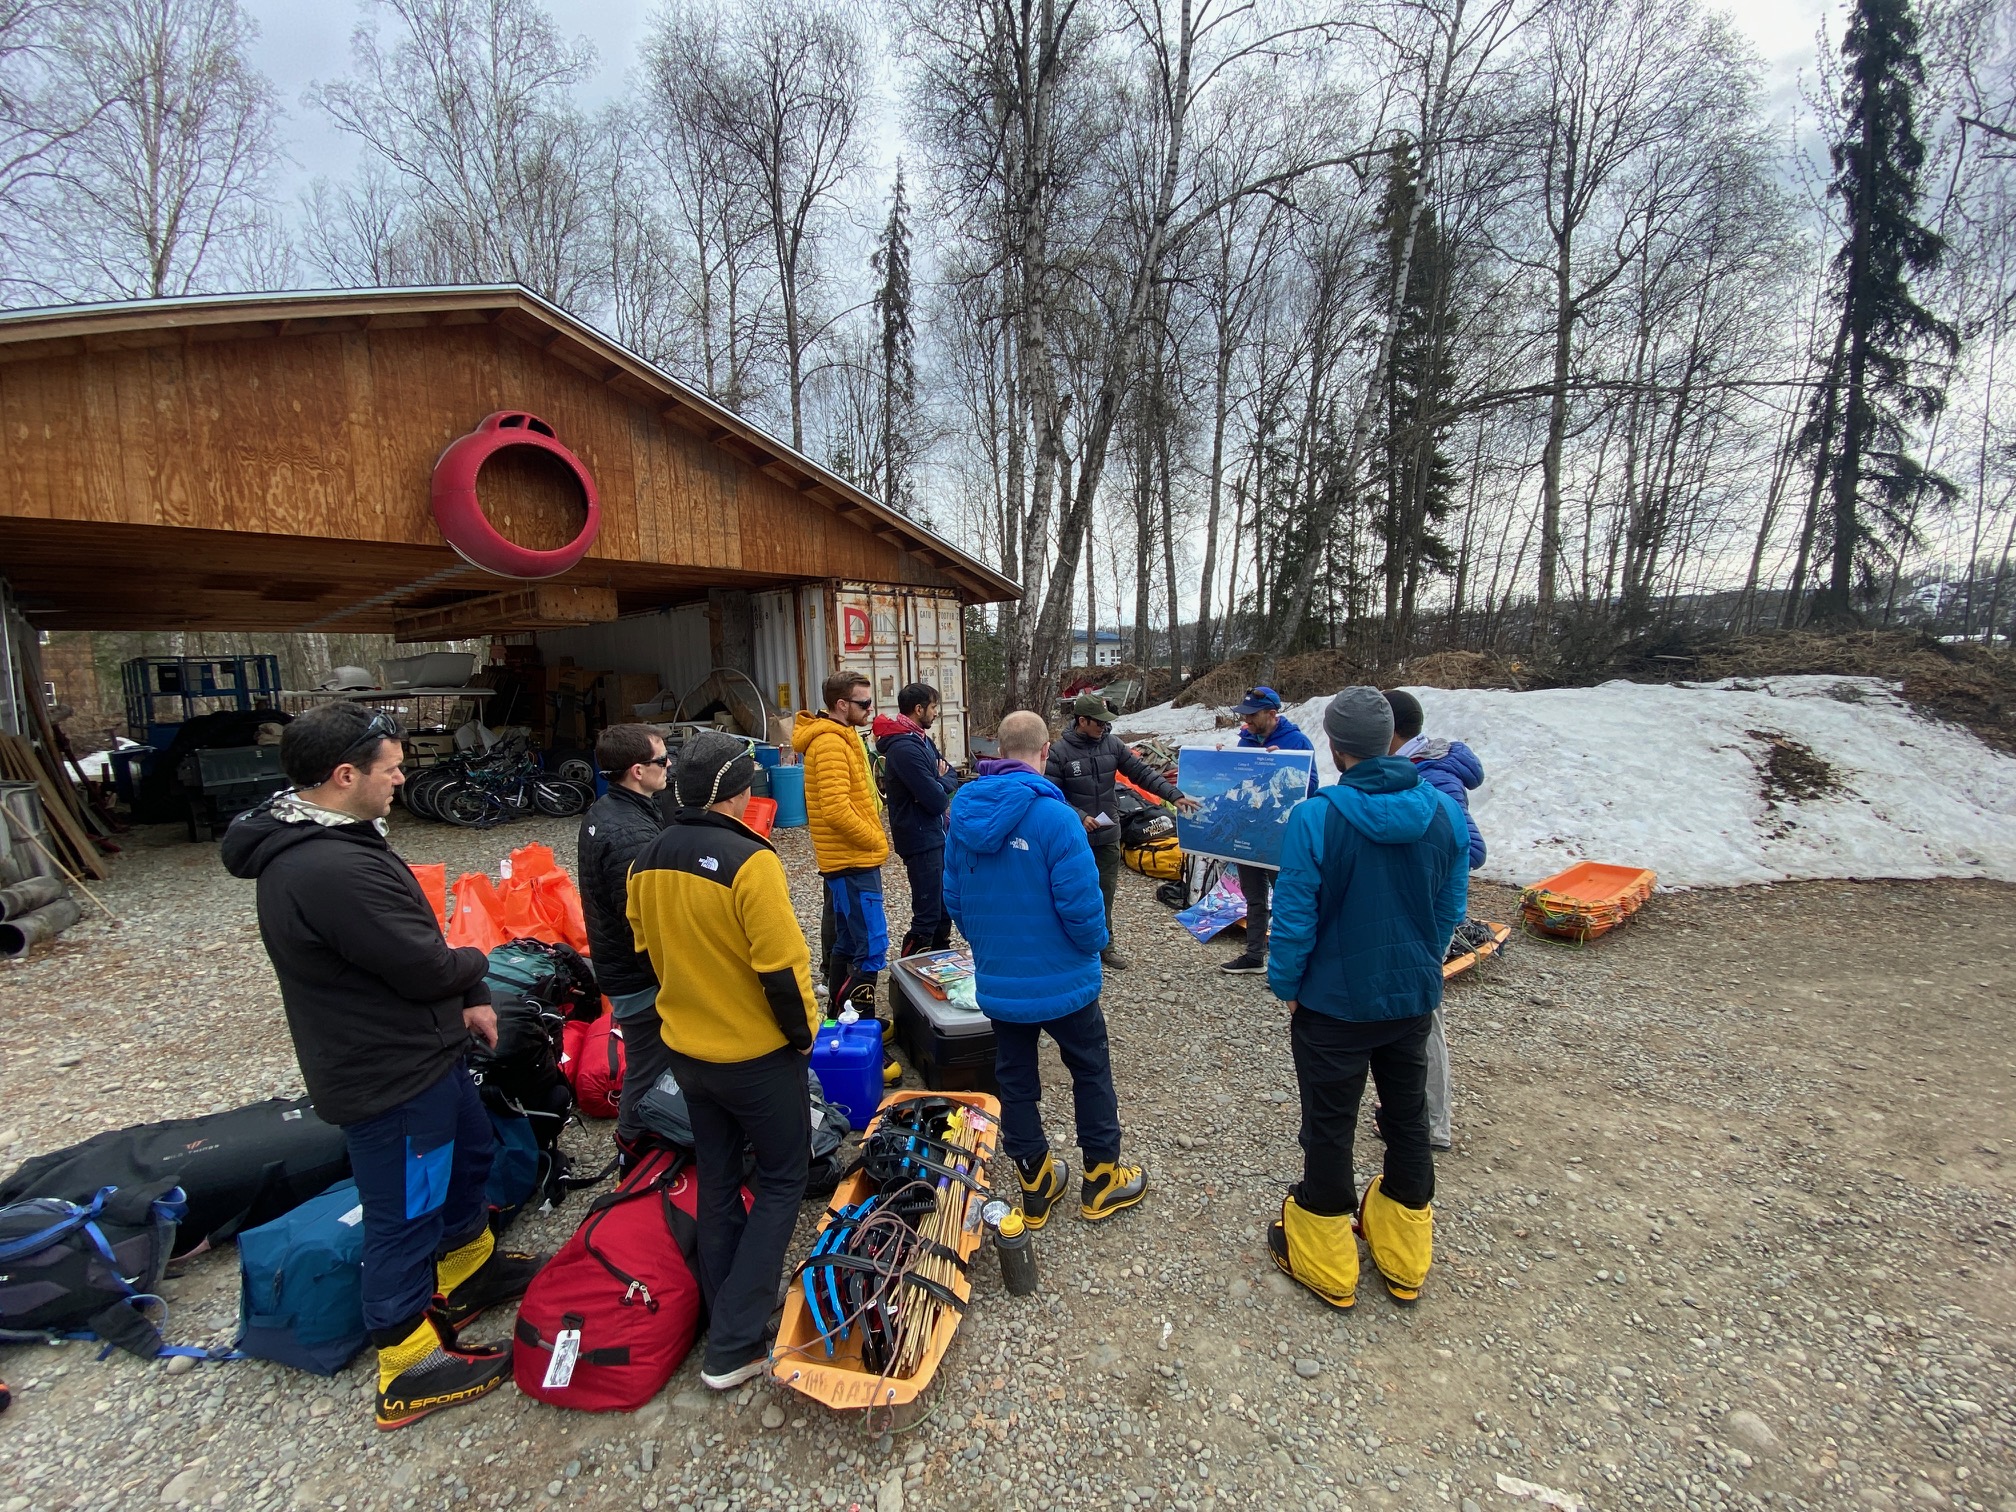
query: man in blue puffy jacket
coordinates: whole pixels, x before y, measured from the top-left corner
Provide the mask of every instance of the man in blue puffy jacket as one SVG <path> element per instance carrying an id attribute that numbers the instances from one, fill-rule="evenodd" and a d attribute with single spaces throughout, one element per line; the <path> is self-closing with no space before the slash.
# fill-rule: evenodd
<path id="1" fill-rule="evenodd" d="M 1249 689 L 1241 702 L 1232 710 L 1243 719 L 1237 743 L 1241 747 L 1278 751 L 1307 751 L 1312 753 L 1308 792 L 1313 798 L 1318 787 L 1313 758 L 1314 747 L 1305 733 L 1282 712 L 1282 699 L 1271 687 L 1260 686 Z M 1270 868 L 1240 864 L 1236 870 L 1246 906 L 1245 946 L 1241 954 L 1222 964 L 1220 970 L 1236 974 L 1265 972 L 1266 967 L 1270 893 L 1275 874 Z"/>
<path id="2" fill-rule="evenodd" d="M 1073 1080 L 1075 1125 L 1084 1163 L 1080 1216 L 1096 1222 L 1140 1201 L 1148 1185 L 1142 1167 L 1120 1164 L 1121 1133 L 1105 1021 L 1098 1001 L 1102 985 L 1100 953 L 1108 942 L 1104 897 L 1082 821 L 1056 785 L 1041 775 L 1051 742 L 1041 716 L 1022 710 L 1005 716 L 997 733 L 1001 758 L 979 762 L 977 779 L 960 787 L 950 806 L 944 885 L 947 909 L 972 947 L 979 1007 L 995 1025 L 1004 1148 L 1019 1168 L 1025 1224 L 1039 1230 L 1068 1186 L 1067 1165 L 1051 1153 L 1041 1119 L 1038 1047 L 1047 1030 Z"/>
<path id="3" fill-rule="evenodd" d="M 1469 806 L 1469 791 L 1483 784 L 1484 772 L 1480 759 L 1462 742 L 1427 738 L 1423 733 L 1425 716 L 1417 697 L 1397 688 L 1384 693 L 1395 719 L 1390 753 L 1410 761 L 1421 778 L 1458 804 L 1467 826 L 1469 867 L 1474 871 L 1486 858 L 1485 842 Z M 1445 1152 L 1453 1147 L 1452 1099 L 1453 1088 L 1443 1013 L 1437 1008 L 1427 1043 L 1427 1099 L 1431 1148 Z"/>
<path id="4" fill-rule="evenodd" d="M 1353 686 L 1332 699 L 1323 719 L 1340 780 L 1290 813 L 1276 886 L 1268 984 L 1277 997 L 1293 1004 L 1291 1041 L 1300 1094 L 1304 1172 L 1268 1237 L 1278 1267 L 1335 1308 L 1353 1305 L 1359 1269 L 1353 1214 L 1388 1292 L 1403 1303 L 1417 1300 L 1432 1259 L 1434 1167 L 1428 1140 L 1425 1043 L 1442 993 L 1441 966 L 1451 935 L 1466 913 L 1467 884 L 1462 818 L 1453 801 L 1423 781 L 1410 762 L 1391 756 L 1392 710 L 1378 690 Z M 1353 1163 L 1354 1132 L 1368 1070 L 1382 1102 L 1386 1147 L 1383 1171 L 1358 1200 Z"/>

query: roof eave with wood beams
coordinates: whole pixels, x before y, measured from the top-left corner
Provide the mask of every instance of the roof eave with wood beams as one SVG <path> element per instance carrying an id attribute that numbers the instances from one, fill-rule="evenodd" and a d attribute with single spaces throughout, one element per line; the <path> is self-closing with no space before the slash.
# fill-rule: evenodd
<path id="1" fill-rule="evenodd" d="M 914 555 L 956 582 L 969 603 L 997 602 L 1021 597 L 1019 585 L 519 284 L 226 295 L 60 307 L 0 313 L 0 363 L 160 345 L 164 341 L 216 341 L 364 329 L 495 324 L 632 400 L 655 407 L 660 417 L 797 492 L 898 550 Z"/>

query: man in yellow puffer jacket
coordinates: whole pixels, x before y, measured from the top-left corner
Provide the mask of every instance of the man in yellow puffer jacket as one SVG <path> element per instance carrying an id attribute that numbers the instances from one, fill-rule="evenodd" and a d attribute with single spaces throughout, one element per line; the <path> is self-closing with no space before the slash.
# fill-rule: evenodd
<path id="1" fill-rule="evenodd" d="M 832 1006 L 851 1000 L 863 1018 L 875 1018 L 879 974 L 887 963 L 888 940 L 881 869 L 890 849 L 861 731 L 872 721 L 874 706 L 870 683 L 858 673 L 839 671 L 824 679 L 822 713 L 798 712 L 792 742 L 803 763 L 808 823 L 823 887 L 822 948 L 830 943 L 823 965 Z M 901 1067 L 885 1056 L 884 1082 L 900 1081 Z M 892 1027 L 885 1018 L 882 1027 L 886 1042 Z"/>

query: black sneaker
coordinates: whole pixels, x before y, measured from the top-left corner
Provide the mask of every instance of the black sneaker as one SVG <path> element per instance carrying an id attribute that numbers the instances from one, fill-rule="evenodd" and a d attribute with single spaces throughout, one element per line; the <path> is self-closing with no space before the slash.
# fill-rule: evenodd
<path id="1" fill-rule="evenodd" d="M 1266 969 L 1266 957 L 1247 948 L 1238 956 L 1221 964 L 1220 970 L 1225 973 L 1238 974 L 1264 973 Z"/>
<path id="2" fill-rule="evenodd" d="M 496 1248 L 482 1266 L 446 1296 L 436 1300 L 436 1311 L 453 1331 L 459 1332 L 488 1308 L 513 1302 L 523 1297 L 532 1280 L 550 1258 Z"/>
<path id="3" fill-rule="evenodd" d="M 498 1388 L 512 1373 L 512 1351 L 509 1342 L 501 1346 L 465 1346 L 458 1344 L 448 1323 L 436 1313 L 428 1315 L 442 1341 L 436 1349 L 395 1378 L 377 1394 L 376 1428 L 388 1431 L 406 1426 L 438 1410 L 475 1400 Z"/>

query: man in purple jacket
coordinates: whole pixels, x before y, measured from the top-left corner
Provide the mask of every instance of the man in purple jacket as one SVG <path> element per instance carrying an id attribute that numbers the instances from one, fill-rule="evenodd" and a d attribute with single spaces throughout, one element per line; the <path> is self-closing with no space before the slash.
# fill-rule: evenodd
<path id="1" fill-rule="evenodd" d="M 1427 738 L 1423 733 L 1425 718 L 1418 698 L 1397 688 L 1384 694 L 1395 715 L 1391 754 L 1411 760 L 1420 778 L 1455 800 L 1467 823 L 1469 868 L 1475 870 L 1486 858 L 1486 846 L 1469 804 L 1469 792 L 1483 784 L 1484 772 L 1480 759 L 1462 742 Z M 1431 1149 L 1450 1150 L 1453 1138 L 1450 1110 L 1452 1091 L 1448 1049 L 1440 1007 L 1435 1012 L 1427 1044 L 1428 1067 L 1427 1094 Z"/>

